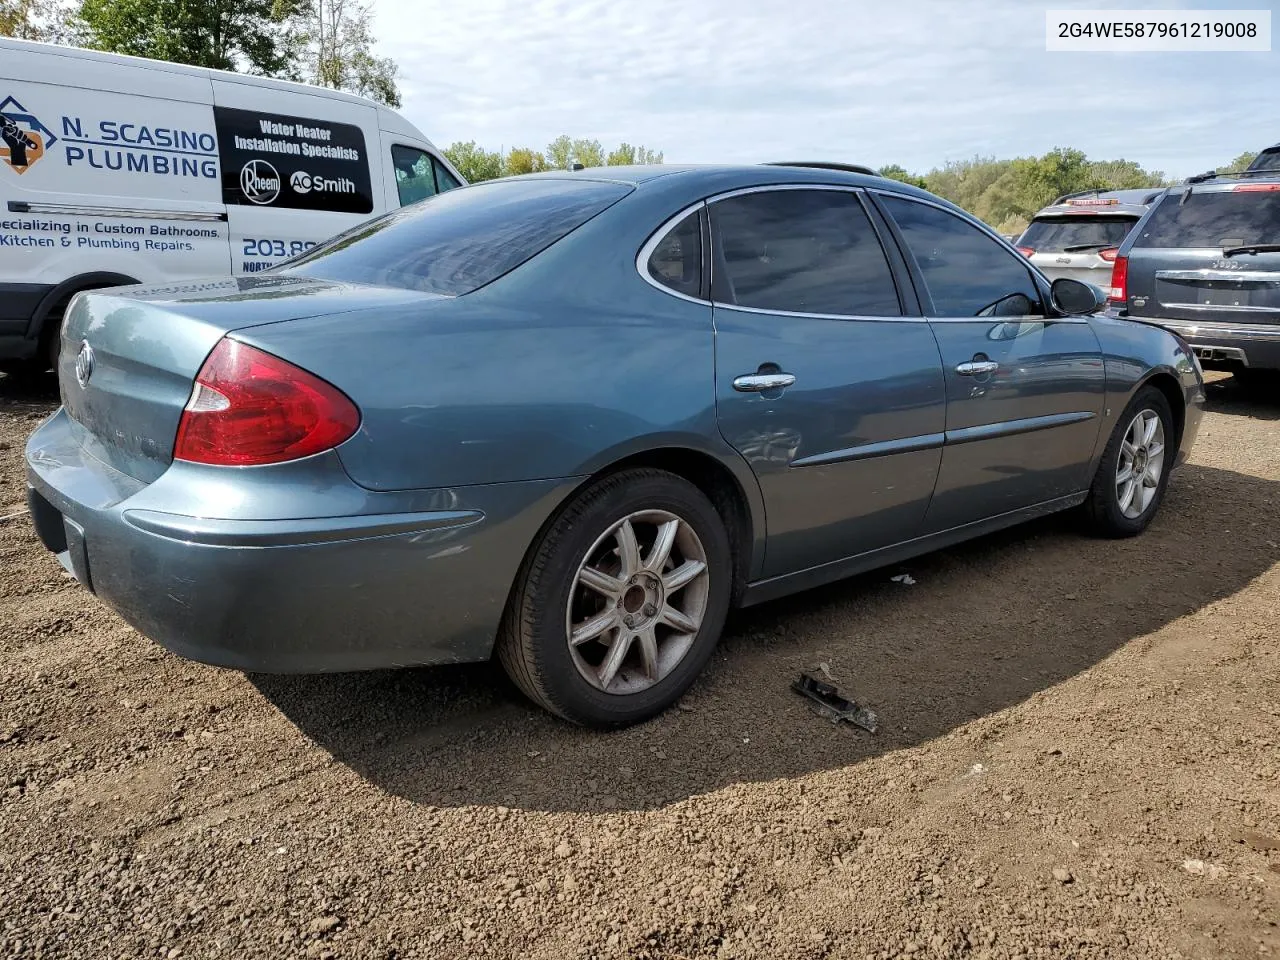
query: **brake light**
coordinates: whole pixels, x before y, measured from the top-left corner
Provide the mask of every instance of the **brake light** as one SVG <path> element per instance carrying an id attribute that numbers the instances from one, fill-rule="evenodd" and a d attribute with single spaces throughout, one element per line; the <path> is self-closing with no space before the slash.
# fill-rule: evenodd
<path id="1" fill-rule="evenodd" d="M 1016 248 L 1019 253 L 1028 258 L 1034 255 L 1036 251 L 1034 248 L 1023 246 L 1017 246 Z"/>
<path id="2" fill-rule="evenodd" d="M 175 459 L 215 465 L 247 466 L 277 463 L 314 455 L 334 447 L 353 436 L 360 423 L 359 411 L 348 397 L 326 381 L 275 356 L 238 341 L 222 339 L 205 360 L 179 424 L 174 453 Z"/>
<path id="3" fill-rule="evenodd" d="M 1115 262 L 1118 252 L 1119 247 L 1111 247 L 1109 248 L 1105 248 L 1098 251 L 1098 256 L 1105 261 L 1110 262 Z"/>
<path id="4" fill-rule="evenodd" d="M 1127 299 L 1127 279 L 1128 257 L 1116 256 L 1113 262 L 1113 267 L 1110 292 L 1108 297 L 1109 301 L 1117 303 L 1125 303 Z"/>
<path id="5" fill-rule="evenodd" d="M 1265 192 L 1280 191 L 1280 183 L 1248 183 L 1234 185 L 1231 192 Z"/>

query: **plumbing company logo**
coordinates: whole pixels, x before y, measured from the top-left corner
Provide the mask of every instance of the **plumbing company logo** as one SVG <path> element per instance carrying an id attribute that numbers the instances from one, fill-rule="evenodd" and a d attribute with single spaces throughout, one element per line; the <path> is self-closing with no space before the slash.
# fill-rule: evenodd
<path id="1" fill-rule="evenodd" d="M 256 159 L 244 164 L 240 174 L 240 184 L 242 192 L 246 198 L 253 203 L 263 205 L 272 204 L 280 194 L 281 180 L 278 172 L 272 164 L 264 160 Z"/>
<path id="2" fill-rule="evenodd" d="M 18 174 L 23 174 L 46 155 L 47 151 L 58 139 L 53 133 L 11 96 L 0 102 L 0 160 Z"/>

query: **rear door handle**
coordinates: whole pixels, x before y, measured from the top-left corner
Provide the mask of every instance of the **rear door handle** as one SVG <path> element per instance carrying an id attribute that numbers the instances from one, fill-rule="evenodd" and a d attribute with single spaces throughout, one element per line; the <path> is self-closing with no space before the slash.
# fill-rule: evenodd
<path id="1" fill-rule="evenodd" d="M 739 376 L 733 380 L 733 388 L 740 392 L 762 392 L 782 389 L 793 385 L 797 379 L 793 374 L 778 372 L 776 373 L 761 373 Z"/>
<path id="2" fill-rule="evenodd" d="M 999 363 L 991 360 L 985 360 L 979 361 L 975 360 L 961 363 L 955 368 L 957 374 L 964 376 L 973 376 L 989 374 L 996 372 L 999 368 Z"/>

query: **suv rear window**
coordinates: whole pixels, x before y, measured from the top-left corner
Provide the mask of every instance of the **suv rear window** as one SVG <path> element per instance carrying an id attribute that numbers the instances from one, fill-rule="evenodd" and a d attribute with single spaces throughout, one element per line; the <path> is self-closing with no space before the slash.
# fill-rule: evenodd
<path id="1" fill-rule="evenodd" d="M 625 196 L 632 188 L 621 184 L 596 181 L 544 179 L 494 182 L 450 191 L 431 197 L 345 232 L 269 272 L 356 283 L 391 286 L 450 296 L 467 294 L 513 270 Z"/>
<path id="2" fill-rule="evenodd" d="M 1039 218 L 1032 221 L 1018 240 L 1017 245 L 1045 252 L 1062 252 L 1068 247 L 1080 247 L 1086 245 L 1097 245 L 1099 249 L 1111 246 L 1119 246 L 1133 226 L 1137 221 L 1137 217 L 1096 217 L 1072 215 L 1067 217 Z"/>
<path id="3" fill-rule="evenodd" d="M 1255 184 L 1244 182 L 1226 190 L 1192 190 L 1189 196 L 1175 188 L 1159 204 L 1135 240 L 1134 247 L 1159 247 L 1163 248 L 1236 246 L 1243 244 L 1280 242 L 1280 190 L 1269 184 Z"/>
<path id="4" fill-rule="evenodd" d="M 1249 171 L 1265 170 L 1269 171 L 1276 170 L 1280 170 L 1280 146 L 1262 151 L 1249 166 Z"/>

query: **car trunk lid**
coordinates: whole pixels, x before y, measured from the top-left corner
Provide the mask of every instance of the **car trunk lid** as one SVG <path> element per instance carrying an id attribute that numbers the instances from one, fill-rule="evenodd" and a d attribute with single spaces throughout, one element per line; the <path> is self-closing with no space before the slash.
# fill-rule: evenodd
<path id="1" fill-rule="evenodd" d="M 61 357 L 58 371 L 62 401 L 81 444 L 89 453 L 118 471 L 145 483 L 157 479 L 171 463 L 178 425 L 200 367 L 219 340 L 232 331 L 279 322 L 434 297 L 411 291 L 294 277 L 284 278 L 261 276 L 153 287 L 117 288 L 78 296 L 63 323 Z"/>

